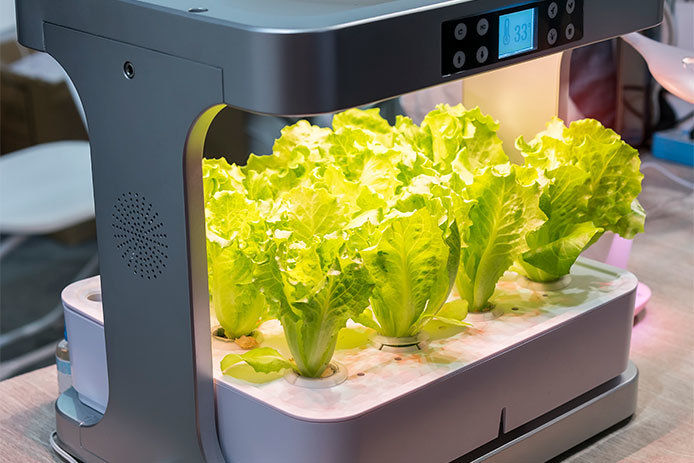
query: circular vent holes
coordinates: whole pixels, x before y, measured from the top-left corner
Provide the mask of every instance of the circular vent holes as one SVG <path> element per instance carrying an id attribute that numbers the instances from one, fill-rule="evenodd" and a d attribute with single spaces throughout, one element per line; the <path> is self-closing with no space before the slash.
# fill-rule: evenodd
<path id="1" fill-rule="evenodd" d="M 117 250 L 123 261 L 133 274 L 144 279 L 156 279 L 162 274 L 167 265 L 168 255 L 167 235 L 159 215 L 150 203 L 141 194 L 130 192 L 122 194 L 116 201 L 113 208 L 112 219 L 113 236 Z"/>

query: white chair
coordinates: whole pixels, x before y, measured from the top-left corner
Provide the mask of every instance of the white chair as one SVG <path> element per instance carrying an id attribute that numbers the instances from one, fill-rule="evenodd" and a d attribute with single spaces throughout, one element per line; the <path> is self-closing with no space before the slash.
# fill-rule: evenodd
<path id="1" fill-rule="evenodd" d="M 90 150 L 88 141 L 58 141 L 25 148 L 0 157 L 0 234 L 6 235 L 0 244 L 0 260 L 31 236 L 48 234 L 77 225 L 94 218 L 94 206 L 91 173 Z M 48 313 L 39 319 L 4 334 L 0 335 L 0 348 L 41 331 L 59 320 L 62 315 L 62 306 L 59 304 Z M 54 354 L 55 342 L 6 362 L 0 366 L 0 380 L 33 363 Z M 96 254 L 74 279 L 80 279 L 92 275 L 98 266 L 98 258 Z M 83 109 L 73 85 L 66 75 L 66 81 L 86 128 Z"/>

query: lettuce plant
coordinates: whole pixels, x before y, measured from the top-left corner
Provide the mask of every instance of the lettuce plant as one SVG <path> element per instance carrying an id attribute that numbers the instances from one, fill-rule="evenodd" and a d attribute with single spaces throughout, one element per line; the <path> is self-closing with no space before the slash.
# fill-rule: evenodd
<path id="1" fill-rule="evenodd" d="M 467 311 L 487 311 L 498 280 L 512 266 L 532 280 L 550 281 L 568 273 L 578 254 L 608 229 L 628 238 L 643 229 L 643 211 L 636 200 L 641 182 L 637 153 L 614 133 L 594 121 L 580 121 L 567 128 L 557 119 L 527 144 L 521 137 L 516 144 L 525 157 L 525 166 L 510 165 L 497 133 L 498 123 L 475 107 L 439 105 L 418 125 L 401 116 L 392 127 L 375 110 L 352 109 L 334 116 L 332 128 L 321 128 L 302 121 L 283 129 L 269 156 L 250 156 L 245 166 L 228 165 L 224 160 L 206 160 L 203 169 L 206 209 L 210 292 L 218 319 L 230 337 L 246 334 L 269 316 L 280 320 L 293 359 L 287 360 L 271 348 L 262 348 L 225 358 L 223 369 L 243 360 L 260 371 L 273 371 L 290 367 L 306 377 L 318 377 L 324 372 L 334 352 L 338 332 L 350 318 L 392 337 L 414 336 L 432 317 L 459 324 Z M 441 310 L 455 283 L 461 300 L 453 310 Z"/>
<path id="2" fill-rule="evenodd" d="M 468 186 L 465 194 L 475 201 L 469 211 L 470 226 L 461 255 L 461 262 L 456 281 L 460 298 L 468 302 L 468 311 L 477 312 L 489 310 L 488 302 L 493 293 L 497 282 L 514 261 L 526 248 L 525 239 L 528 233 L 539 226 L 543 217 L 538 204 L 539 187 L 535 182 L 527 184 L 523 182 L 525 171 L 519 166 L 511 166 L 507 164 L 486 169 L 475 177 L 473 182 Z"/>
<path id="3" fill-rule="evenodd" d="M 264 224 L 260 217 L 260 212 L 256 204 L 248 199 L 241 193 L 229 191 L 218 191 L 208 199 L 206 209 L 208 272 L 210 295 L 215 314 L 227 338 L 234 339 L 251 334 L 267 316 L 267 307 L 264 295 L 258 291 L 257 281 L 263 270 L 262 263 L 269 258 L 263 246 Z"/>
<path id="4" fill-rule="evenodd" d="M 535 169 L 543 186 L 539 205 L 548 218 L 540 228 L 527 236 L 528 250 L 518 257 L 516 269 L 533 281 L 553 281 L 568 273 L 581 252 L 591 245 L 606 231 L 611 231 L 629 239 L 639 232 L 643 232 L 645 214 L 636 198 L 640 192 L 642 175 L 639 170 L 640 163 L 637 151 L 624 142 L 617 134 L 594 120 L 585 120 L 574 122 L 567 128 L 560 119 L 549 121 L 547 128 L 527 144 L 521 136 L 517 141 L 517 146 L 524 156 L 526 164 Z"/>
<path id="5" fill-rule="evenodd" d="M 270 278 L 263 283 L 264 290 L 272 299 L 275 314 L 282 324 L 286 339 L 297 370 L 303 376 L 318 377 L 323 373 L 333 355 L 339 330 L 345 326 L 347 319 L 357 317 L 367 307 L 373 284 L 357 253 L 349 249 L 346 243 L 348 235 L 342 231 L 346 221 L 344 212 L 334 195 L 322 188 L 311 189 L 300 187 L 285 194 L 282 198 L 285 210 L 281 224 L 274 234 L 276 247 L 275 267 Z"/>
<path id="6" fill-rule="evenodd" d="M 375 284 L 371 300 L 371 306 L 378 325 L 377 329 L 380 334 L 391 337 L 415 336 L 424 324 L 436 315 L 445 302 L 454 284 L 460 255 L 460 241 L 456 224 L 444 224 L 444 231 L 440 228 L 436 220 L 426 208 L 411 213 L 399 214 L 385 222 L 380 229 L 380 235 L 376 244 L 361 253 L 364 263 Z"/>

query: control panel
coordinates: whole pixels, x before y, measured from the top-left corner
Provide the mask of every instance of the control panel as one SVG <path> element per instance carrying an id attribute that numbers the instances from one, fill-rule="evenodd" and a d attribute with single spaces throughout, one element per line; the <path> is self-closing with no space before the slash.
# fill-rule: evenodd
<path id="1" fill-rule="evenodd" d="M 538 2 L 532 2 L 501 10 L 447 21 L 442 24 L 442 75 L 445 76 L 488 65 L 514 57 L 549 49 L 580 40 L 583 36 L 583 0 L 545 0 Z"/>

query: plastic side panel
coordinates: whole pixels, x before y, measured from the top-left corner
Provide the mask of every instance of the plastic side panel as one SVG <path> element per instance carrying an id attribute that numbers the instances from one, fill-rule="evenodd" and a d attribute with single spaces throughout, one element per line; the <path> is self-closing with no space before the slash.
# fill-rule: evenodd
<path id="1" fill-rule="evenodd" d="M 403 463 L 448 462 L 498 437 L 500 428 L 509 431 L 620 375 L 627 368 L 634 298 L 634 291 L 592 311 L 572 319 L 537 338 L 521 344 L 481 364 L 414 392 L 369 413 L 347 421 L 320 424 L 295 419 L 276 411 L 221 384 L 217 384 L 218 431 L 226 461 L 260 462 L 279 461 L 286 463 L 321 463 L 327 461 L 338 463 L 398 461 Z M 258 445 L 257 435 L 277 436 Z M 500 424 L 504 407 L 506 423 Z"/>
<path id="2" fill-rule="evenodd" d="M 108 381 L 104 333 L 103 326 L 80 315 L 65 307 L 64 314 L 70 350 L 73 386 L 80 396 L 81 400 L 103 414 L 108 401 Z"/>

